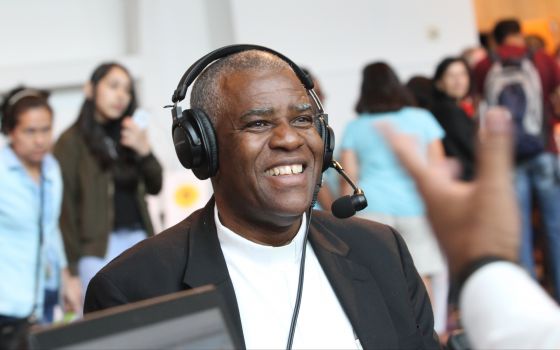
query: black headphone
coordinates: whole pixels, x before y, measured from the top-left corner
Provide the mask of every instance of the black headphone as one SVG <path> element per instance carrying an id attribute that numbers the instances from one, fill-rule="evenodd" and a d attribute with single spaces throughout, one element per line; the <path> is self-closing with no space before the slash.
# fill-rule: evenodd
<path id="1" fill-rule="evenodd" d="M 315 120 L 315 126 L 324 143 L 324 151 L 322 172 L 331 166 L 335 142 L 333 129 L 328 124 L 328 116 L 324 111 L 321 102 L 313 89 L 314 85 L 312 80 L 303 70 L 287 57 L 271 49 L 262 46 L 241 44 L 226 46 L 215 50 L 199 59 L 185 72 L 172 96 L 172 115 L 173 119 L 172 132 L 173 141 L 177 155 L 182 165 L 188 169 L 192 169 L 193 173 L 201 180 L 214 176 L 218 170 L 218 145 L 214 129 L 211 120 L 203 110 L 195 108 L 183 110 L 176 104 L 185 98 L 188 88 L 205 68 L 215 61 L 230 55 L 249 50 L 257 50 L 270 53 L 280 58 L 289 65 L 308 92 L 318 109 L 318 114 Z"/>

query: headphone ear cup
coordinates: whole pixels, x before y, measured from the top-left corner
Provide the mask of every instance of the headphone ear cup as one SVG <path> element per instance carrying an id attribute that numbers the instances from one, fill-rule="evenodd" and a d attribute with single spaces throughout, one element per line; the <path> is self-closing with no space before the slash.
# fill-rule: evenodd
<path id="1" fill-rule="evenodd" d="M 212 177 L 217 173 L 218 167 L 218 146 L 215 131 L 211 121 L 204 111 L 197 109 L 191 109 L 191 115 L 194 123 L 200 131 L 202 146 L 203 160 L 199 166 L 192 168 L 193 172 L 199 179 L 203 180 Z"/>
<path id="2" fill-rule="evenodd" d="M 324 145 L 323 168 L 323 172 L 327 170 L 331 165 L 333 158 L 334 151 L 335 145 L 335 137 L 333 129 L 330 126 L 326 125 L 326 136 L 324 140 Z"/>
<path id="3" fill-rule="evenodd" d="M 185 168 L 189 169 L 200 166 L 202 159 L 202 143 L 200 135 L 193 125 L 190 110 L 185 110 L 174 122 L 172 126 L 172 136 L 175 149 L 178 159 Z"/>
<path id="4" fill-rule="evenodd" d="M 217 172 L 218 165 L 217 147 L 214 129 L 209 119 L 202 110 L 194 109 L 188 109 L 183 111 L 181 117 L 176 120 L 172 127 L 172 135 L 176 153 L 181 164 L 187 169 L 191 169 L 197 178 L 204 180 L 212 176 Z"/>
<path id="5" fill-rule="evenodd" d="M 317 130 L 323 141 L 324 146 L 324 150 L 322 170 L 323 172 L 329 168 L 332 162 L 334 150 L 335 142 L 335 137 L 332 128 L 328 125 L 323 117 L 315 118 L 315 126 Z"/>

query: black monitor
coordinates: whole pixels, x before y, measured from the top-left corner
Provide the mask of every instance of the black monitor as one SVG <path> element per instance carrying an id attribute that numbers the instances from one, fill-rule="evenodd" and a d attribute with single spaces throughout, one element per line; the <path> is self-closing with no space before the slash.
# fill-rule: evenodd
<path id="1" fill-rule="evenodd" d="M 233 332 L 232 323 L 220 293 L 212 285 L 198 288 L 116 307 L 88 314 L 84 319 L 69 324 L 31 331 L 29 338 L 29 349 L 193 349 L 236 349 L 241 347 L 238 336 Z"/>

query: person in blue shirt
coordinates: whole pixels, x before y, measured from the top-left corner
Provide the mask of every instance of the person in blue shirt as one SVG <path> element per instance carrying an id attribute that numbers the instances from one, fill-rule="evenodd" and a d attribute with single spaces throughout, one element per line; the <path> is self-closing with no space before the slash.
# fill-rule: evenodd
<path id="1" fill-rule="evenodd" d="M 61 285 L 63 299 L 68 310 L 79 311 L 81 307 L 81 290 L 79 282 L 70 278 L 58 223 L 62 196 L 62 180 L 58 164 L 49 151 L 51 147 L 53 114 L 47 100 L 48 94 L 43 91 L 21 87 L 12 90 L 5 98 L 2 105 L 1 131 L 7 136 L 8 144 L 0 152 L 0 327 L 31 318 L 40 322 L 52 320 L 52 315 L 45 314 L 44 306 L 45 294 L 58 290 Z"/>
<path id="2" fill-rule="evenodd" d="M 342 139 L 341 148 L 341 162 L 351 179 L 357 183 L 367 196 L 368 206 L 358 215 L 368 219 L 390 225 L 402 234 L 411 252 L 416 268 L 423 279 L 434 307 L 436 331 L 445 331 L 447 298 L 446 264 L 426 217 L 423 203 L 412 179 L 401 166 L 380 132 L 376 128 L 377 123 L 389 123 L 400 132 L 412 135 L 417 139 L 423 160 L 435 166 L 444 164 L 445 159 L 441 140 L 445 133 L 431 113 L 423 109 L 412 107 L 414 99 L 401 83 L 391 67 L 382 61 L 367 65 L 364 69 L 361 93 L 356 108 L 359 117 L 348 124 Z M 351 194 L 352 190 L 347 183 L 341 182 L 341 194 Z M 432 289 L 434 278 L 444 281 L 436 289 Z"/>

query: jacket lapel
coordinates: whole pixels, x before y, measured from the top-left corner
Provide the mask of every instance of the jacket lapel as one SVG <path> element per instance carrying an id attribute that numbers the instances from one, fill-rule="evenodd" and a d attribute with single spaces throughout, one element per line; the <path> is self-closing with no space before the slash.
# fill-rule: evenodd
<path id="1" fill-rule="evenodd" d="M 350 247 L 322 225 L 319 229 L 315 221 L 310 230 L 310 241 L 317 257 L 331 285 L 350 321 L 356 334 L 364 349 L 385 349 L 398 347 L 398 338 L 385 300 L 377 282 L 368 269 L 349 258 Z"/>
<path id="2" fill-rule="evenodd" d="M 189 244 L 188 261 L 183 281 L 188 287 L 193 288 L 211 284 L 215 285 L 218 290 L 223 297 L 231 318 L 232 325 L 236 334 L 232 335 L 238 337 L 239 343 L 245 348 L 244 340 L 240 315 L 232 282 L 228 272 L 226 263 L 219 242 L 213 215 L 214 201 L 212 198 L 208 203 L 197 218 L 194 220 L 189 233 Z"/>

